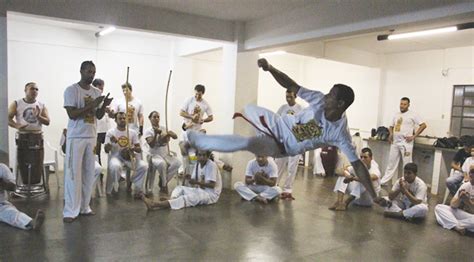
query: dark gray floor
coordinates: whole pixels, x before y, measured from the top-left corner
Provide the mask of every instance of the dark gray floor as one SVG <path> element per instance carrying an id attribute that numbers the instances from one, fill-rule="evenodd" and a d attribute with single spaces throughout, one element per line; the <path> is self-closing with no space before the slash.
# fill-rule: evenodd
<path id="1" fill-rule="evenodd" d="M 472 236 L 462 237 L 452 231 L 445 230 L 436 224 L 433 212 L 435 198 L 431 199 L 430 213 L 426 220 L 416 224 L 382 217 L 381 208 L 352 208 L 346 212 L 333 212 L 326 208 L 335 201 L 331 190 L 335 181 L 334 177 L 324 179 L 305 174 L 300 171 L 295 184 L 295 202 L 281 201 L 265 206 L 257 203 L 241 201 L 235 192 L 225 190 L 217 204 L 212 206 L 196 207 L 177 211 L 161 210 L 147 213 L 143 202 L 134 200 L 122 190 L 117 197 L 93 199 L 92 207 L 98 215 L 92 217 L 82 217 L 72 224 L 62 224 L 62 190 L 53 189 L 48 200 L 33 200 L 28 203 L 23 199 L 13 201 L 19 209 L 31 215 L 38 208 L 44 208 L 47 218 L 41 232 L 29 232 L 16 229 L 0 223 L 0 261 L 158 261 L 175 260 L 233 261 L 242 260 L 273 261 L 330 261 L 345 260 L 386 261 L 393 260 L 416 261 L 474 261 L 474 240 Z"/>

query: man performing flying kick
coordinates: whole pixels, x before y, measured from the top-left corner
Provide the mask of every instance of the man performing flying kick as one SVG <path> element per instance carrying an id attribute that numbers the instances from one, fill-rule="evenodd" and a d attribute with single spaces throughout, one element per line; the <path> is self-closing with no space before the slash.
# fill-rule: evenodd
<path id="1" fill-rule="evenodd" d="M 354 102 L 354 92 L 350 87 L 342 84 L 337 84 L 333 86 L 329 93 L 325 95 L 321 92 L 307 89 L 299 85 L 289 77 L 275 68 L 264 59 L 258 59 L 258 66 L 265 71 L 269 71 L 278 83 L 289 91 L 295 92 L 297 96 L 308 102 L 309 106 L 296 114 L 280 116 L 267 109 L 253 105 L 246 106 L 244 114 L 235 113 L 234 117 L 242 117 L 257 129 L 257 136 L 251 137 L 244 137 L 236 135 L 206 135 L 195 132 L 189 132 L 188 137 L 191 145 L 201 150 L 210 150 L 222 152 L 232 152 L 242 150 L 246 150 L 258 155 L 264 155 L 276 157 L 294 156 L 318 148 L 328 145 L 336 146 L 348 157 L 356 174 L 375 202 L 383 202 L 376 194 L 370 179 L 370 175 L 367 169 L 358 157 L 354 148 L 351 143 L 351 138 L 344 112 Z"/>

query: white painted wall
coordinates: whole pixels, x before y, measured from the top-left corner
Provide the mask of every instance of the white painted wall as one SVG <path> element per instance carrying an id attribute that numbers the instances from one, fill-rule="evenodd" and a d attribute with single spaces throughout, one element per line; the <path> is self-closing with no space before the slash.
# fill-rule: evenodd
<path id="1" fill-rule="evenodd" d="M 411 98 L 411 109 L 418 113 L 427 123 L 428 127 L 423 134 L 435 136 L 446 136 L 450 126 L 450 120 L 452 99 L 453 85 L 460 84 L 474 84 L 474 46 L 441 50 L 432 50 L 428 51 L 386 55 L 385 63 L 383 72 L 385 79 L 382 101 L 382 124 L 389 125 L 394 113 L 398 111 L 399 99 L 404 96 Z M 443 69 L 449 69 L 446 77 L 441 74 Z"/>
<path id="2" fill-rule="evenodd" d="M 206 97 L 211 103 L 216 114 L 216 120 L 209 125 L 209 130 L 220 132 L 232 132 L 232 127 L 218 128 L 214 126 L 225 125 L 219 122 L 225 118 L 221 115 L 229 105 L 222 97 L 226 91 L 223 87 L 221 61 L 206 61 L 190 58 L 174 57 L 174 46 L 176 42 L 168 37 L 163 38 L 120 30 L 99 39 L 95 38 L 94 32 L 82 30 L 35 24 L 22 21 L 10 20 L 8 24 L 8 38 L 9 72 L 8 99 L 9 103 L 24 96 L 24 84 L 31 81 L 37 82 L 40 90 L 38 99 L 46 104 L 50 113 L 51 125 L 43 129 L 45 140 L 54 145 L 58 144 L 62 128 L 67 125 L 67 116 L 63 106 L 63 93 L 65 88 L 80 79 L 79 68 L 82 61 L 93 60 L 97 67 L 96 77 L 105 79 L 105 89 L 115 98 L 121 98 L 121 85 L 126 81 L 126 67 L 130 66 L 130 76 L 129 81 L 133 86 L 133 94 L 143 102 L 145 110 L 145 128 L 150 126 L 147 116 L 150 111 L 156 110 L 164 114 L 165 93 L 169 70 L 173 68 L 173 75 L 170 87 L 169 106 L 169 120 L 170 128 L 180 133 L 181 119 L 179 111 L 185 99 L 193 95 L 193 89 L 196 83 L 203 83 L 207 87 Z M 15 130 L 10 128 L 9 133 L 10 165 L 15 163 L 16 147 L 14 141 Z M 172 145 L 172 150 L 178 151 L 177 143 Z M 46 152 L 47 159 L 50 153 Z"/>
<path id="3" fill-rule="evenodd" d="M 348 85 L 354 89 L 356 97 L 354 102 L 347 112 L 350 128 L 360 129 L 363 131 L 368 131 L 376 126 L 380 75 L 380 69 L 332 61 L 324 59 L 319 59 L 290 54 L 279 55 L 267 57 L 267 60 L 280 70 L 286 73 L 298 83 L 305 87 L 327 93 L 334 84 L 340 83 Z M 270 74 L 260 71 L 258 97 L 258 104 L 262 106 L 276 111 L 282 104 L 286 103 L 285 98 L 285 89 L 279 86 Z M 298 99 L 298 103 L 305 104 L 301 99 Z"/>

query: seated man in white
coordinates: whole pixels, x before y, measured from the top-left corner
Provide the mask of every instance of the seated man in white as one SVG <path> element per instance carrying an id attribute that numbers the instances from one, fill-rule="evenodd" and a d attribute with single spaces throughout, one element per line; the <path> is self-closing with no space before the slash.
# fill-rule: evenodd
<path id="1" fill-rule="evenodd" d="M 113 189 L 118 192 L 118 182 L 123 168 L 126 167 L 132 170 L 134 174 L 132 175 L 131 180 L 134 185 L 134 197 L 138 199 L 142 197 L 143 193 L 143 186 L 145 177 L 148 167 L 147 163 L 141 159 L 137 158 L 135 154 L 139 154 L 142 152 L 137 132 L 131 128 L 127 137 L 126 122 L 126 117 L 124 112 L 117 112 L 115 119 L 117 127 L 110 129 L 106 134 L 104 150 L 109 154 L 108 172 L 106 182 L 106 193 L 111 194 Z"/>
<path id="2" fill-rule="evenodd" d="M 151 199 L 144 197 L 143 200 L 148 210 L 159 209 L 166 209 L 170 208 L 176 210 L 187 207 L 191 207 L 199 205 L 208 205 L 216 203 L 218 201 L 222 188 L 222 181 L 218 166 L 214 162 L 211 157 L 211 151 L 197 151 L 197 163 L 194 168 L 193 172 L 190 176 L 189 181 L 190 186 L 178 186 L 172 191 L 170 200 L 155 202 Z"/>
<path id="3" fill-rule="evenodd" d="M 448 229 L 452 229 L 459 233 L 463 235 L 468 231 L 474 232 L 474 167 L 470 169 L 469 174 L 470 181 L 461 185 L 461 186 L 451 201 L 450 206 L 442 204 L 438 204 L 435 208 L 435 215 L 438 222 L 442 227 Z"/>
<path id="4" fill-rule="evenodd" d="M 277 166 L 273 159 L 266 156 L 256 156 L 256 159 L 250 160 L 246 168 L 245 183 L 237 182 L 234 184 L 234 188 L 240 195 L 244 199 L 250 201 L 255 200 L 265 204 L 269 201 L 280 195 L 281 191 L 280 187 L 276 186 L 276 182 L 278 177 L 278 171 Z"/>
<path id="5" fill-rule="evenodd" d="M 408 220 L 415 218 L 424 218 L 428 212 L 427 197 L 427 187 L 423 180 L 417 177 L 417 165 L 413 163 L 409 163 L 404 166 L 404 176 L 397 181 L 393 186 L 388 197 L 390 201 L 385 209 L 384 216 L 396 218 L 404 218 Z"/>
<path id="6" fill-rule="evenodd" d="M 153 127 L 148 128 L 144 133 L 144 136 L 149 147 L 148 164 L 150 168 L 148 170 L 148 185 L 149 192 L 146 192 L 148 196 L 152 195 L 156 171 L 158 171 L 160 176 L 159 183 L 160 193 L 168 194 L 168 182 L 176 175 L 181 163 L 178 158 L 172 155 L 168 151 L 168 146 L 170 138 L 177 139 L 177 135 L 171 131 L 166 132 L 165 127 L 159 125 L 160 121 L 160 114 L 156 111 L 152 111 L 149 115 L 149 119 Z"/>
<path id="7" fill-rule="evenodd" d="M 463 183 L 469 180 L 468 175 L 468 167 L 472 161 L 472 157 L 474 154 L 474 148 L 471 141 L 464 141 L 464 147 L 458 151 L 455 155 L 451 164 L 451 172 L 450 176 L 446 180 L 446 185 L 451 195 L 455 195 L 462 183 Z M 463 166 L 467 159 L 469 163 Z"/>
<path id="8" fill-rule="evenodd" d="M 343 175 L 338 177 L 334 190 L 337 195 L 337 199 L 333 206 L 329 207 L 330 210 L 341 211 L 345 211 L 351 202 L 356 205 L 363 206 L 372 206 L 373 200 L 366 190 L 364 186 L 360 183 L 358 178 L 355 174 L 353 168 L 350 166 L 345 170 Z M 381 188 L 380 181 L 381 173 L 378 164 L 373 160 L 371 148 L 363 148 L 361 151 L 360 157 L 363 163 L 367 167 L 375 190 L 378 196 Z M 347 199 L 344 202 L 344 194 L 348 195 Z"/>
<path id="9" fill-rule="evenodd" d="M 39 229 L 42 225 L 44 221 L 45 216 L 43 212 L 39 208 L 37 211 L 34 219 L 33 219 L 24 213 L 20 212 L 13 204 L 8 201 L 7 192 L 5 191 L 14 191 L 16 188 L 15 179 L 12 173 L 8 167 L 4 164 L 0 162 L 0 222 L 2 222 L 21 229 L 28 230 L 35 230 Z"/>

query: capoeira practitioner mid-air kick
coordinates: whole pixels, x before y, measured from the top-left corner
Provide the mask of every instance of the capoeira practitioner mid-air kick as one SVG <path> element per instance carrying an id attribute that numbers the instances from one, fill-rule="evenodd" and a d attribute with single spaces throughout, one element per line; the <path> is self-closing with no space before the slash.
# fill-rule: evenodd
<path id="1" fill-rule="evenodd" d="M 299 85 L 289 77 L 275 68 L 264 59 L 258 59 L 258 66 L 265 71 L 269 71 L 278 83 L 288 90 L 293 91 L 301 98 L 308 102 L 309 106 L 295 115 L 280 116 L 269 110 L 253 105 L 246 106 L 244 114 L 236 113 L 234 117 L 242 117 L 257 129 L 257 136 L 251 137 L 244 137 L 236 135 L 205 135 L 190 130 L 188 137 L 191 145 L 201 150 L 211 150 L 221 152 L 233 152 L 241 150 L 249 151 L 257 155 L 264 155 L 276 157 L 294 156 L 327 145 L 337 146 L 349 159 L 356 174 L 375 202 L 383 205 L 384 201 L 378 197 L 371 182 L 368 170 L 358 157 L 352 144 L 345 114 L 346 109 L 354 102 L 354 92 L 350 87 L 342 84 L 337 84 L 333 86 L 329 93 L 325 95 L 321 92 L 307 89 Z"/>

